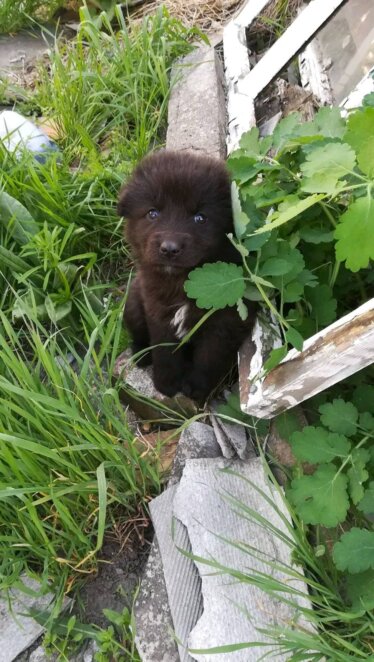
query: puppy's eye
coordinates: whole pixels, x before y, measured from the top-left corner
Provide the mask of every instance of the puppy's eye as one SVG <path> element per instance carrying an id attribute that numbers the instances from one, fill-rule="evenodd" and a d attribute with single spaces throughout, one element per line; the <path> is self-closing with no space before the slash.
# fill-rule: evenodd
<path id="1" fill-rule="evenodd" d="M 156 220 L 160 215 L 160 211 L 154 208 L 151 208 L 147 213 L 147 217 L 151 220 Z"/>
<path id="2" fill-rule="evenodd" d="M 202 224 L 206 222 L 207 218 L 205 215 L 199 212 L 195 214 L 193 218 L 194 222 L 198 224 Z"/>

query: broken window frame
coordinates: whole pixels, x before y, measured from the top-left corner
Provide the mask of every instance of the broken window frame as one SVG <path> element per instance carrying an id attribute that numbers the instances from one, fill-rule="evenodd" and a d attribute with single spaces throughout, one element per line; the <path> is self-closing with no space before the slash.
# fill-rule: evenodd
<path id="1" fill-rule="evenodd" d="M 239 379 L 241 407 L 244 412 L 260 418 L 271 418 L 313 396 L 374 362 L 374 298 L 367 303 L 306 340 L 302 352 L 292 349 L 277 367 L 265 375 L 263 366 L 270 349 L 280 345 L 280 334 L 271 318 L 264 322 L 257 318 L 251 338 L 242 348 L 239 358 Z M 312 0 L 252 69 L 250 65 L 245 32 L 267 5 L 270 0 L 249 0 L 239 13 L 225 28 L 223 34 L 224 59 L 227 90 L 228 131 L 227 140 L 228 155 L 237 148 L 242 134 L 256 126 L 255 101 L 260 93 L 303 48 L 343 4 L 346 0 Z M 373 90 L 373 69 L 361 81 L 341 105 L 343 113 L 361 104 L 363 96 Z M 319 93 L 321 104 L 331 105 L 331 93 L 323 95 L 324 85 Z M 318 66 L 312 91 L 317 94 Z"/>

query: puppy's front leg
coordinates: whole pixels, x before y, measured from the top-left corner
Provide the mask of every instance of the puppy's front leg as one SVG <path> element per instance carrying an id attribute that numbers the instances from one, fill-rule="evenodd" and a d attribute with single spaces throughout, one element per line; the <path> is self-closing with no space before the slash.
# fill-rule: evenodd
<path id="1" fill-rule="evenodd" d="M 153 346 L 171 343 L 171 346 L 157 346 L 152 350 L 153 376 L 154 386 L 162 393 L 170 397 L 176 394 L 181 389 L 186 367 L 183 350 L 179 350 L 175 351 L 179 341 L 169 327 L 165 325 L 151 325 L 151 341 Z"/>
<path id="2" fill-rule="evenodd" d="M 193 365 L 191 370 L 186 372 L 182 388 L 184 394 L 198 401 L 204 401 L 218 385 L 236 363 L 238 349 L 249 331 L 252 323 L 242 323 L 235 311 L 227 309 L 223 311 L 219 311 L 212 316 L 200 330 L 193 341 Z"/>

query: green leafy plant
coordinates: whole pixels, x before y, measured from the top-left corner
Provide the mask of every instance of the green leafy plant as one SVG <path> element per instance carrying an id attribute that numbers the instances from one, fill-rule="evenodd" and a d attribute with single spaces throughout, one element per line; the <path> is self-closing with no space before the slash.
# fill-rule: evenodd
<path id="1" fill-rule="evenodd" d="M 82 302 L 86 295 L 97 313 L 103 312 L 104 308 L 100 300 L 83 280 L 86 274 L 89 279 L 90 271 L 96 260 L 96 254 L 89 252 L 71 255 L 72 250 L 84 228 L 76 228 L 72 222 L 67 229 L 56 226 L 50 230 L 46 220 L 41 228 L 22 204 L 3 191 L 0 195 L 1 220 L 7 232 L 7 241 L 13 241 L 18 248 L 16 252 L 0 245 L 0 254 L 4 267 L 9 269 L 14 277 L 13 294 L 14 302 L 11 308 L 12 320 L 16 321 L 26 318 L 43 321 L 48 320 L 55 324 L 62 320 L 73 330 L 77 328 L 76 320 L 80 312 L 76 302 Z"/>
<path id="2" fill-rule="evenodd" d="M 301 464 L 286 493 L 300 517 L 306 524 L 321 525 L 328 528 L 343 524 L 348 527 L 355 524 L 350 530 L 344 532 L 333 546 L 332 558 L 338 570 L 356 575 L 362 590 L 363 605 L 369 605 L 365 581 L 361 581 L 363 572 L 370 583 L 374 574 L 374 531 L 371 518 L 374 513 L 374 457 L 373 450 L 374 428 L 374 387 L 367 385 L 358 386 L 353 393 L 353 399 L 358 405 L 358 409 L 352 402 L 336 399 L 319 406 L 320 421 L 322 425 L 305 427 L 292 433 L 289 438 L 294 456 L 300 463 L 310 463 L 306 474 Z M 359 604 L 360 590 L 350 581 L 347 585 L 349 595 L 353 604 Z M 315 465 L 310 475 L 310 464 Z"/>
<path id="3" fill-rule="evenodd" d="M 201 308 L 214 309 L 236 305 L 242 317 L 246 315 L 246 301 L 258 301 L 273 312 L 279 324 L 284 344 L 270 358 L 269 369 L 283 358 L 288 345 L 301 350 L 304 338 L 308 337 L 367 299 L 372 277 L 368 268 L 370 260 L 374 258 L 374 204 L 373 200 L 374 168 L 370 137 L 374 131 L 374 108 L 367 106 L 349 115 L 347 120 L 342 119 L 337 108 L 321 108 L 312 122 L 302 123 L 297 113 L 290 114 L 278 124 L 273 135 L 260 139 L 258 129 L 254 128 L 242 137 L 238 149 L 230 156 L 228 164 L 233 180 L 233 203 L 235 235 L 229 237 L 242 257 L 242 266 L 221 263 L 206 265 L 191 272 L 185 286 L 186 292 Z"/>

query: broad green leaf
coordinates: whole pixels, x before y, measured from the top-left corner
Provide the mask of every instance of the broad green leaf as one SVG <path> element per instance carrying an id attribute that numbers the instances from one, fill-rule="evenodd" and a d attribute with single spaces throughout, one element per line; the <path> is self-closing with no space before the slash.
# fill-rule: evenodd
<path id="1" fill-rule="evenodd" d="M 288 346 L 284 345 L 280 347 L 272 350 L 269 355 L 263 366 L 263 368 L 267 373 L 274 368 L 284 359 L 287 354 L 287 347 Z"/>
<path id="2" fill-rule="evenodd" d="M 362 412 L 359 416 L 359 427 L 363 428 L 365 431 L 374 432 L 374 415 L 369 412 Z"/>
<path id="3" fill-rule="evenodd" d="M 183 286 L 189 298 L 196 299 L 196 305 L 200 308 L 213 309 L 221 309 L 227 306 L 234 306 L 243 295 L 245 290 L 245 283 L 242 267 L 232 263 L 218 262 L 206 264 L 190 272 L 188 279 Z"/>
<path id="4" fill-rule="evenodd" d="M 287 284 L 283 291 L 283 301 L 286 303 L 292 303 L 300 300 L 303 292 L 303 284 L 300 282 L 295 280 Z"/>
<path id="5" fill-rule="evenodd" d="M 358 165 L 363 172 L 371 177 L 374 177 L 374 107 L 367 106 L 362 110 L 357 111 L 349 116 L 347 123 L 347 130 L 344 136 L 344 141 L 353 147 L 357 155 Z"/>
<path id="6" fill-rule="evenodd" d="M 328 463 L 337 457 L 346 458 L 350 451 L 351 445 L 345 436 L 330 432 L 324 428 L 320 427 L 306 426 L 303 429 L 292 434 L 290 441 L 295 457 L 302 461 L 313 463 Z"/>
<path id="7" fill-rule="evenodd" d="M 340 108 L 321 107 L 315 116 L 313 122 L 316 126 L 319 133 L 327 138 L 342 138 L 345 131 L 345 123 L 341 116 Z"/>
<path id="8" fill-rule="evenodd" d="M 325 243 L 329 243 L 333 240 L 334 236 L 334 232 L 328 227 L 324 224 L 317 224 L 309 226 L 307 225 L 299 230 L 299 234 L 301 239 L 308 243 L 316 244 Z"/>
<path id="9" fill-rule="evenodd" d="M 4 191 L 0 191 L 0 222 L 7 230 L 12 237 L 20 244 L 26 244 L 29 240 L 29 236 L 37 234 L 39 231 L 39 226 L 25 207 L 19 202 Z"/>
<path id="10" fill-rule="evenodd" d="M 286 332 L 285 336 L 288 343 L 292 345 L 295 349 L 301 352 L 303 347 L 303 344 L 304 340 L 302 336 L 297 330 L 292 327 L 289 327 Z"/>
<path id="11" fill-rule="evenodd" d="M 374 569 L 374 531 L 353 527 L 351 530 L 343 534 L 338 542 L 333 546 L 333 559 L 338 570 L 343 571 L 347 571 L 352 574 L 360 573 L 369 569 Z"/>
<path id="12" fill-rule="evenodd" d="M 334 195 L 337 189 L 338 180 L 346 176 L 352 172 L 356 164 L 355 153 L 348 145 L 340 143 L 331 143 L 322 145 L 316 145 L 313 150 L 308 153 L 305 162 L 301 164 L 300 168 L 303 175 L 303 178 L 301 187 L 303 191 L 311 193 L 323 193 Z"/>
<path id="13" fill-rule="evenodd" d="M 248 309 L 244 302 L 242 298 L 240 298 L 237 303 L 237 310 L 241 320 L 245 321 L 248 317 Z"/>
<path id="14" fill-rule="evenodd" d="M 303 269 L 298 275 L 298 281 L 301 282 L 304 287 L 307 286 L 311 288 L 316 287 L 318 284 L 318 279 L 316 275 L 309 270 L 307 269 Z"/>
<path id="15" fill-rule="evenodd" d="M 249 252 L 257 251 L 269 240 L 270 233 L 264 233 L 259 235 L 250 235 L 244 239 L 244 244 L 246 248 Z"/>
<path id="16" fill-rule="evenodd" d="M 349 490 L 352 501 L 356 506 L 360 502 L 364 495 L 364 484 L 367 480 L 369 476 L 366 466 L 370 458 L 369 452 L 365 449 L 361 448 L 362 449 L 353 449 L 350 460 L 352 466 L 348 469 L 347 473 L 349 481 Z"/>
<path id="17" fill-rule="evenodd" d="M 273 145 L 278 152 L 282 150 L 293 137 L 296 127 L 301 124 L 301 116 L 298 112 L 293 112 L 281 120 L 276 127 L 273 133 Z"/>
<path id="18" fill-rule="evenodd" d="M 363 98 L 362 105 L 365 107 L 374 107 L 374 92 L 372 92 L 368 94 Z"/>
<path id="19" fill-rule="evenodd" d="M 374 481 L 371 481 L 365 491 L 362 498 L 358 504 L 358 509 L 367 515 L 374 515 Z"/>
<path id="20" fill-rule="evenodd" d="M 293 205 L 283 212 L 274 212 L 269 218 L 267 223 L 257 230 L 255 234 L 259 234 L 270 231 L 290 221 L 314 205 L 325 197 L 323 194 L 313 194 L 304 199 L 300 199 Z"/>
<path id="21" fill-rule="evenodd" d="M 249 180 L 257 176 L 259 171 L 261 170 L 261 163 L 258 163 L 256 159 L 252 157 L 248 156 L 236 156 L 238 157 L 231 156 L 227 162 L 227 166 L 230 172 L 232 179 L 241 184 L 245 183 Z"/>
<path id="22" fill-rule="evenodd" d="M 291 435 L 296 431 L 301 430 L 302 424 L 300 418 L 301 418 L 293 409 L 286 411 L 276 417 L 273 421 L 274 421 L 277 432 L 282 439 L 289 441 Z"/>
<path id="23" fill-rule="evenodd" d="M 248 234 L 254 232 L 257 228 L 261 227 L 264 221 L 264 213 L 257 209 L 256 205 L 254 203 L 252 198 L 246 197 L 241 203 L 242 210 L 249 220 L 246 230 L 247 235 L 244 239 L 245 247 L 251 252 L 259 249 L 269 240 L 270 233 L 265 233 L 261 235 L 255 236 L 254 235 L 248 236 Z"/>
<path id="24" fill-rule="evenodd" d="M 238 187 L 236 183 L 232 181 L 231 190 L 232 208 L 233 214 L 235 234 L 238 239 L 242 237 L 246 230 L 246 228 L 249 222 L 249 217 L 242 211 Z"/>
<path id="25" fill-rule="evenodd" d="M 291 271 L 293 265 L 285 259 L 274 257 L 270 258 L 264 262 L 260 269 L 260 274 L 265 277 L 283 275 Z"/>
<path id="26" fill-rule="evenodd" d="M 374 414 L 374 386 L 370 384 L 361 384 L 355 388 L 353 395 L 352 400 L 359 412 L 369 412 Z"/>
<path id="27" fill-rule="evenodd" d="M 318 285 L 314 287 L 306 292 L 307 298 L 312 308 L 311 313 L 311 317 L 316 320 L 318 327 L 320 328 L 329 324 L 336 319 L 337 301 L 333 296 L 331 288 L 328 285 L 324 284 L 322 285 Z"/>
<path id="28" fill-rule="evenodd" d="M 281 240 L 276 243 L 276 247 L 277 253 L 276 258 L 278 259 L 285 260 L 288 264 L 287 272 L 285 272 L 279 277 L 273 274 L 273 282 L 277 288 L 281 290 L 287 283 L 291 283 L 296 277 L 299 281 L 299 277 L 303 270 L 305 265 L 304 257 L 298 248 L 292 247 L 288 241 Z"/>
<path id="29" fill-rule="evenodd" d="M 321 423 L 332 431 L 349 436 L 356 434 L 358 416 L 358 412 L 355 406 L 350 402 L 346 402 L 342 399 L 334 399 L 332 403 L 327 403 L 320 406 L 319 411 L 321 415 Z"/>
<path id="30" fill-rule="evenodd" d="M 245 289 L 244 298 L 245 298 L 251 301 L 262 301 L 263 299 L 262 295 L 257 287 L 253 285 L 247 285 Z"/>
<path id="31" fill-rule="evenodd" d="M 260 152 L 259 129 L 256 127 L 252 127 L 249 131 L 245 132 L 241 137 L 239 143 L 240 148 L 244 150 L 248 154 L 252 154 L 256 155 Z"/>
<path id="32" fill-rule="evenodd" d="M 358 610 L 363 610 L 371 611 L 374 607 L 374 570 L 370 569 L 365 572 L 347 576 L 346 584 L 348 596 L 351 602 L 353 609 Z"/>
<path id="33" fill-rule="evenodd" d="M 336 247 L 336 254 L 337 260 L 341 262 L 345 261 L 347 268 L 354 272 L 367 267 L 369 264 L 370 259 L 374 259 L 374 202 L 373 198 L 367 195 L 352 202 L 345 213 L 341 216 L 334 233 L 337 240 Z"/>
<path id="34" fill-rule="evenodd" d="M 293 480 L 287 494 L 303 521 L 308 524 L 321 524 L 326 527 L 334 527 L 345 520 L 349 506 L 349 502 L 347 492 L 347 478 L 342 474 L 338 474 L 336 467 L 332 464 L 321 464 L 314 474 L 300 477 Z"/>

